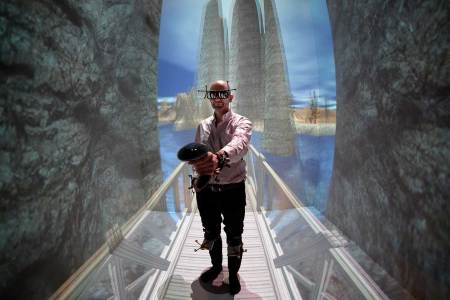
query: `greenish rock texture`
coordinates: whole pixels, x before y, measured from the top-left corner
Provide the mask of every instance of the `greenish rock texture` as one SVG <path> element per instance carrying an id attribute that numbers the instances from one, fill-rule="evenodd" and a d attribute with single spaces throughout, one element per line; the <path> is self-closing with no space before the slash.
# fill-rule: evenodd
<path id="1" fill-rule="evenodd" d="M 449 208 L 450 190 L 450 103 L 449 99 L 450 73 L 449 63 L 450 1 L 338 1 L 328 0 L 334 42 L 337 86 L 337 125 L 333 177 L 327 216 L 418 299 L 446 299 L 450 293 L 450 269 L 449 265 L 450 241 L 450 212 Z"/>
<path id="2" fill-rule="evenodd" d="M 136 212 L 162 181 L 160 162 L 156 99 L 156 72 L 161 0 L 113 1 L 40 0 L 36 1 L 2 1 L 0 5 L 0 194 L 0 299 L 44 299 L 51 295 L 59 285 L 105 242 L 104 233 L 116 223 L 121 224 Z"/>

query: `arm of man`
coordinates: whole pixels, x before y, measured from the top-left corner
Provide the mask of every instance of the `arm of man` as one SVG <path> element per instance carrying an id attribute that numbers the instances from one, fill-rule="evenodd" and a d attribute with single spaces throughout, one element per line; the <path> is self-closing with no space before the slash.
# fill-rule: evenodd
<path id="1" fill-rule="evenodd" d="M 204 157 L 200 159 L 195 161 L 189 162 L 193 167 L 194 173 L 196 173 L 199 175 L 213 175 L 216 170 L 218 167 L 218 159 L 217 155 L 211 152 L 207 152 L 209 153 Z M 195 139 L 196 144 L 197 143 L 201 143 L 201 131 L 202 129 L 200 124 L 197 128 Z"/>
<path id="2" fill-rule="evenodd" d="M 234 163 L 240 161 L 245 155 L 248 151 L 248 147 L 250 140 L 252 132 L 252 124 L 250 120 L 245 117 L 242 117 L 238 120 L 236 129 L 234 133 L 231 141 L 221 149 L 218 153 L 226 153 L 226 154 L 230 160 L 230 163 Z"/>

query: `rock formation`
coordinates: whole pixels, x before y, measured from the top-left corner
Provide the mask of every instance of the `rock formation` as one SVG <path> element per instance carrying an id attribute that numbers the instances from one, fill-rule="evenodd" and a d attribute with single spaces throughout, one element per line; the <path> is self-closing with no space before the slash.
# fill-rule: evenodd
<path id="1" fill-rule="evenodd" d="M 450 8 L 447 1 L 411 1 L 387 2 L 379 0 L 361 2 L 328 0 L 334 41 L 337 87 L 337 115 L 336 144 L 331 192 L 327 214 L 330 219 L 418 299 L 446 299 L 450 293 L 449 249 L 450 215 L 448 205 L 450 197 L 450 110 L 449 101 L 450 71 L 448 67 L 450 39 Z"/>
<path id="2" fill-rule="evenodd" d="M 209 100 L 205 98 L 203 93 L 196 92 L 196 99 L 197 99 L 195 107 L 196 107 L 195 119 L 198 121 L 202 120 L 212 115 L 213 111 Z M 204 90 L 206 86 L 203 86 L 202 90 Z"/>
<path id="3" fill-rule="evenodd" d="M 289 84 L 284 55 L 284 49 L 280 32 L 278 18 L 273 0 L 267 0 L 264 2 L 265 30 L 264 38 L 265 54 L 265 74 L 264 72 L 265 94 L 264 126 L 263 139 L 263 148 L 272 154 L 279 155 L 288 156 L 295 153 L 295 135 L 294 126 L 290 114 L 290 101 L 291 103 Z"/>
<path id="4" fill-rule="evenodd" d="M 253 122 L 263 121 L 264 115 L 264 94 L 263 59 L 262 54 L 263 48 L 260 24 L 260 12 L 255 0 L 236 0 L 233 8 L 231 33 L 230 37 L 231 41 L 229 58 L 230 82 L 233 88 L 237 88 L 235 100 L 233 107 L 236 112 L 246 116 Z"/>
<path id="5" fill-rule="evenodd" d="M 160 183 L 161 179 L 156 104 L 156 68 L 161 0 L 115 1 L 7 1 L 0 4 L 1 27 L 0 66 L 0 128 L 1 135 L 0 168 L 0 294 L 2 299 L 45 299 L 104 242 L 104 233 L 115 223 L 121 223 L 137 211 Z"/>
<path id="6" fill-rule="evenodd" d="M 195 107 L 195 103 L 196 91 L 193 91 L 189 93 L 181 93 L 177 95 L 175 106 L 176 115 L 175 126 L 175 130 L 182 130 L 195 128 L 198 123 L 194 118 Z"/>
<path id="7" fill-rule="evenodd" d="M 283 48 L 277 16 L 272 3 L 267 3 L 265 10 L 265 26 L 263 23 L 259 6 L 257 1 L 253 0 L 248 1 L 236 0 L 234 4 L 232 16 L 231 44 L 228 52 L 227 29 L 219 12 L 218 0 L 210 0 L 207 4 L 204 17 L 201 44 L 199 69 L 198 73 L 197 88 L 204 89 L 206 85 L 217 79 L 230 79 L 230 86 L 237 89 L 234 93 L 236 99 L 232 103 L 232 109 L 236 112 L 246 116 L 253 122 L 255 130 L 265 128 L 263 146 L 271 154 L 287 156 L 295 153 L 295 131 L 290 116 L 290 93 Z M 200 92 L 198 99 L 196 119 L 200 120 L 211 115 L 212 111 L 209 101 Z M 263 26 L 267 29 L 266 36 L 264 39 Z"/>
<path id="8" fill-rule="evenodd" d="M 221 79 L 226 79 L 228 61 L 227 54 L 228 43 L 225 39 L 226 35 L 226 29 L 223 18 L 220 13 L 218 0 L 209 0 L 206 7 L 202 29 L 202 36 L 201 40 L 199 64 L 197 79 L 197 86 L 199 89 L 203 89 L 212 82 Z M 199 112 L 197 118 L 202 119 L 206 118 L 212 115 L 212 109 L 208 100 L 205 101 L 203 97 L 204 93 L 198 93 L 198 98 Z"/>
<path id="9" fill-rule="evenodd" d="M 163 102 L 158 103 L 158 120 L 160 124 L 163 123 L 171 123 L 175 121 L 176 117 L 175 104 L 164 101 L 161 101 Z"/>

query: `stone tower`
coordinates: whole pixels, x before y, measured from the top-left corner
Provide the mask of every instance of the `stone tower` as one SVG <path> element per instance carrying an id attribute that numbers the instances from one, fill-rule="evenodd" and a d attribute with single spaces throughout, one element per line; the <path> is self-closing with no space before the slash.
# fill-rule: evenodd
<path id="1" fill-rule="evenodd" d="M 229 76 L 232 88 L 237 88 L 236 94 L 236 101 L 233 106 L 234 110 L 238 113 L 246 116 L 254 123 L 262 120 L 264 115 L 263 75 L 262 58 L 262 40 L 260 22 L 260 10 L 255 1 L 256 0 L 236 0 L 233 8 L 232 19 L 230 54 L 230 66 L 229 64 L 230 72 Z"/>
<path id="2" fill-rule="evenodd" d="M 209 0 L 206 6 L 202 31 L 201 47 L 200 51 L 199 66 L 197 77 L 197 87 L 200 89 L 204 89 L 207 84 L 219 79 L 227 79 L 226 77 L 228 61 L 227 56 L 227 45 L 225 28 L 224 23 L 219 6 L 219 0 Z M 209 101 L 203 98 L 203 94 L 199 93 L 197 98 L 199 108 L 197 117 L 200 119 L 206 118 L 212 114 L 212 110 Z"/>
<path id="3" fill-rule="evenodd" d="M 284 51 L 281 35 L 279 29 L 279 23 L 274 0 L 265 0 L 264 5 L 265 33 L 264 38 L 265 54 L 264 74 L 265 102 L 264 121 L 263 148 L 272 154 L 285 156 L 292 155 L 295 150 L 295 132 L 291 121 L 289 108 L 290 102 L 290 92 L 286 66 L 285 62 Z"/>

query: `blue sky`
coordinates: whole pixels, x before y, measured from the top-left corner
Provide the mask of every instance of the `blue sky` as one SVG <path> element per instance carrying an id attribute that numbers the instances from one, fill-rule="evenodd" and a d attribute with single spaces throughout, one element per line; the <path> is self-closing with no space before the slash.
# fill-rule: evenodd
<path id="1" fill-rule="evenodd" d="M 327 8 L 325 0 L 275 0 L 278 13 L 285 52 L 291 91 L 294 98 L 293 106 L 301 107 L 306 106 L 309 101 L 309 95 L 314 91 L 321 96 L 326 97 L 330 106 L 335 108 L 335 71 L 332 40 Z M 199 54 L 200 38 L 200 31 L 204 7 L 208 0 L 164 0 L 161 19 L 158 72 L 158 100 L 173 100 L 177 93 L 189 91 L 194 86 Z M 222 11 L 229 27 L 231 22 L 231 8 L 234 0 L 222 0 Z"/>

